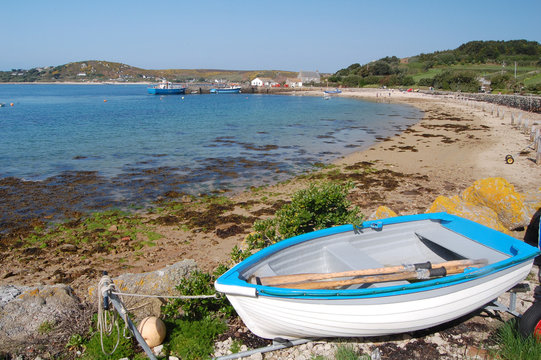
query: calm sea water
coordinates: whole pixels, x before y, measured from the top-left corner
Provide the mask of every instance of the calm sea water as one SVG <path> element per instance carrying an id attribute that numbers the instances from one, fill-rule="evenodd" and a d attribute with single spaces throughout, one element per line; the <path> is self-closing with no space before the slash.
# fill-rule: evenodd
<path id="1" fill-rule="evenodd" d="M 43 181 L 59 175 L 90 171 L 113 183 L 117 197 L 128 197 L 134 182 L 144 183 L 155 192 L 174 191 L 193 193 L 223 188 L 238 188 L 275 182 L 310 168 L 316 163 L 326 163 L 346 154 L 368 147 L 378 139 L 393 135 L 419 120 L 422 115 L 416 108 L 399 105 L 367 102 L 344 98 L 325 100 L 321 97 L 265 95 L 248 94 L 163 96 L 147 95 L 145 85 L 0 85 L 0 101 L 8 106 L 0 108 L 0 178 L 12 177 L 33 181 Z"/>

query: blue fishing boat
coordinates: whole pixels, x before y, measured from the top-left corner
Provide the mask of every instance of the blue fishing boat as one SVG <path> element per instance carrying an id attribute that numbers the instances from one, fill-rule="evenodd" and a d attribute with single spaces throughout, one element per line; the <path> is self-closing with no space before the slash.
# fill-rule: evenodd
<path id="1" fill-rule="evenodd" d="M 162 82 L 152 87 L 147 88 L 147 90 L 149 94 L 158 95 L 172 95 L 185 94 L 186 89 L 187 88 L 180 85 L 175 85 L 170 82 L 163 80 Z"/>
<path id="2" fill-rule="evenodd" d="M 217 291 L 225 294 L 248 328 L 258 336 L 271 339 L 378 336 L 408 332 L 432 327 L 461 317 L 483 307 L 513 287 L 529 275 L 535 257 L 541 253 L 538 249 L 512 237 L 469 220 L 445 213 L 433 213 L 404 216 L 365 222 L 360 226 L 346 225 L 325 229 L 283 240 L 256 253 L 231 269 L 216 280 L 215 287 Z"/>
<path id="3" fill-rule="evenodd" d="M 337 89 L 333 90 L 325 90 L 324 93 L 329 94 L 338 94 L 342 92 L 341 90 Z"/>
<path id="4" fill-rule="evenodd" d="M 222 88 L 214 88 L 210 90 L 210 93 L 221 94 L 236 94 L 240 93 L 241 89 L 241 87 L 239 86 L 235 87 L 231 86 L 232 87 Z"/>

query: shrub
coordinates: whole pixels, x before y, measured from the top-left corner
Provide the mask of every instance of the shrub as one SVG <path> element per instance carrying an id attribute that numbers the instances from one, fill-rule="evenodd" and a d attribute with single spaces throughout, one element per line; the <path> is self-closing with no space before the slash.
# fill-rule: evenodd
<path id="1" fill-rule="evenodd" d="M 347 87 L 358 87 L 360 84 L 362 79 L 360 76 L 356 75 L 349 75 L 342 79 L 342 84 Z"/>
<path id="2" fill-rule="evenodd" d="M 276 213 L 274 218 L 255 222 L 254 227 L 255 232 L 248 237 L 248 242 L 251 248 L 262 248 L 283 239 L 336 225 L 358 222 L 362 218 L 357 207 L 353 207 L 347 196 L 353 184 L 341 185 L 334 183 L 326 183 L 320 186 L 312 185 L 307 189 L 301 190 L 294 194 L 292 202 L 283 206 Z"/>
<path id="3" fill-rule="evenodd" d="M 432 78 L 423 78 L 418 81 L 418 86 L 423 86 L 432 87 L 434 83 L 434 79 Z"/>
<path id="4" fill-rule="evenodd" d="M 220 297 L 216 298 L 186 299 L 174 299 L 162 307 L 162 314 L 167 317 L 176 318 L 180 317 L 191 320 L 199 320 L 222 315 L 223 316 L 230 317 L 235 314 L 234 310 L 225 297 Z M 189 277 L 183 278 L 177 288 L 182 295 L 211 295 L 215 293 L 213 284 L 216 279 L 228 269 L 221 265 L 213 275 L 197 270 L 193 271 Z M 178 311 L 182 309 L 182 314 Z"/>
<path id="5" fill-rule="evenodd" d="M 444 71 L 434 77 L 434 87 L 446 90 L 456 91 L 477 92 L 479 88 L 479 83 L 477 79 L 477 75 L 473 72 L 469 71 Z"/>
<path id="6" fill-rule="evenodd" d="M 166 321 L 168 340 L 167 350 L 183 359 L 206 359 L 211 357 L 214 347 L 214 339 L 220 334 L 226 331 L 227 327 L 225 323 L 218 319 L 205 318 L 197 321 L 190 321 L 178 319 L 173 321 Z"/>

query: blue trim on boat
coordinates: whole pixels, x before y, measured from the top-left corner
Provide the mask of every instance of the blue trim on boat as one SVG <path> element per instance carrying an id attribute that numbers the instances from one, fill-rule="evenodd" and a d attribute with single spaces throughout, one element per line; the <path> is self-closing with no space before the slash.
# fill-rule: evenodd
<path id="1" fill-rule="evenodd" d="M 354 230 L 354 225 L 344 225 L 316 231 L 287 239 L 259 251 L 225 273 L 216 281 L 220 284 L 255 288 L 259 294 L 273 297 L 317 299 L 332 299 L 367 298 L 396 295 L 402 295 L 422 291 L 432 290 L 459 284 L 487 276 L 528 261 L 541 254 L 539 250 L 510 236 L 469 220 L 445 213 L 431 213 L 396 217 L 380 220 L 363 222 L 362 228 L 378 227 L 388 225 L 423 220 L 437 220 L 445 227 L 471 239 L 483 239 L 480 243 L 506 254 L 512 257 L 505 260 L 479 268 L 466 269 L 464 273 L 410 284 L 376 288 L 335 290 L 313 290 L 280 288 L 260 285 L 250 284 L 240 278 L 240 272 L 256 264 L 266 257 L 288 247 L 313 239 Z"/>

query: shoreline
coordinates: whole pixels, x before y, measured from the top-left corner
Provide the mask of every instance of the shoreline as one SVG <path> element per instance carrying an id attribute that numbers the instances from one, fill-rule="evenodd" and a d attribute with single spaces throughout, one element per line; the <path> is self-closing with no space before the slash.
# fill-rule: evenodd
<path id="1" fill-rule="evenodd" d="M 385 205 L 400 215 L 424 212 L 438 195 L 453 196 L 461 193 L 476 180 L 487 177 L 500 176 L 506 178 L 519 192 L 541 194 L 541 166 L 533 163 L 531 152 L 522 152 L 529 142 L 528 136 L 511 126 L 509 116 L 503 119 L 487 112 L 478 104 L 452 98 L 433 98 L 427 95 L 391 92 L 390 99 L 380 97 L 382 90 L 344 91 L 343 95 L 374 101 L 389 101 L 415 106 L 425 112 L 423 118 L 400 134 L 381 140 L 367 149 L 351 153 L 322 168 L 280 183 L 259 188 L 251 188 L 238 194 L 224 195 L 225 199 L 215 202 L 181 196 L 171 197 L 171 207 L 144 213 L 127 226 L 142 226 L 148 233 L 138 233 L 126 236 L 119 231 L 127 225 L 113 214 L 108 215 L 107 222 L 93 233 L 89 228 L 95 224 L 81 225 L 87 241 L 69 243 L 61 236 L 41 246 L 39 242 L 23 245 L 23 238 L 9 247 L 0 246 L 0 260 L 4 266 L 0 273 L 0 285 L 29 286 L 67 284 L 78 298 L 88 305 L 96 301 L 88 289 L 97 285 L 102 270 L 106 270 L 114 278 L 123 274 L 139 274 L 161 269 L 184 260 L 193 259 L 199 269 L 211 273 L 217 265 L 229 263 L 234 246 L 242 247 L 245 236 L 252 231 L 254 221 L 272 216 L 298 190 L 313 182 L 333 180 L 355 182 L 349 198 L 367 218 L 380 205 Z M 412 348 L 433 349 L 440 357 L 453 358 L 450 354 L 473 354 L 485 344 L 487 334 L 494 332 L 503 320 L 473 312 L 465 318 L 411 334 L 371 338 L 326 339 L 298 347 L 273 352 L 270 358 L 309 357 L 321 348 L 331 349 L 343 343 L 370 351 L 375 347 L 389 353 L 398 346 L 410 352 Z M 119 234 L 117 241 L 109 243 L 110 251 L 91 237 L 97 233 Z M 532 293 L 518 293 L 517 311 L 522 314 L 532 303 Z M 81 218 L 64 225 L 66 234 L 80 228 Z M 232 331 L 240 335 L 248 333 L 247 328 L 241 323 L 232 326 Z M 504 163 L 507 152 L 515 155 L 515 163 L 511 165 Z M 532 119 L 541 122 L 541 115 L 525 113 Z M 306 92 L 306 96 L 320 96 L 321 90 Z M 507 304 L 508 293 L 499 300 Z M 518 232 L 513 236 L 520 238 L 522 234 Z"/>
<path id="2" fill-rule="evenodd" d="M 337 180 L 347 180 L 357 169 L 368 165 L 378 171 L 373 176 L 355 180 L 358 184 L 351 194 L 353 201 L 367 218 L 381 205 L 389 207 L 399 215 L 405 215 L 424 212 L 439 195 L 450 196 L 459 194 L 476 180 L 488 177 L 504 177 L 522 193 L 540 193 L 541 166 L 531 161 L 531 154 L 515 156 L 515 164 L 505 164 L 505 154 L 519 154 L 529 143 L 528 137 L 510 125 L 509 111 L 506 119 L 497 118 L 474 103 L 448 97 L 436 97 L 421 93 L 404 93 L 394 90 L 370 89 L 348 90 L 338 95 L 383 102 L 393 102 L 414 106 L 425 112 L 423 118 L 402 133 L 380 141 L 365 150 L 356 151 L 337 160 L 327 169 L 316 170 L 280 183 L 259 188 L 253 188 L 234 194 L 223 194 L 233 204 L 223 213 L 210 214 L 196 212 L 196 216 L 215 224 L 185 231 L 181 225 L 183 218 L 174 212 L 165 215 L 148 213 L 143 217 L 154 226 L 152 231 L 163 236 L 152 246 L 145 246 L 135 255 L 124 243 L 111 254 L 93 254 L 81 245 L 58 265 L 62 254 L 53 256 L 53 261 L 23 255 L 18 259 L 10 254 L 10 249 L 0 249 L 0 259 L 6 262 L 7 269 L 0 273 L 0 284 L 19 284 L 54 283 L 64 278 L 84 296 L 85 288 L 95 280 L 92 275 L 96 266 L 109 267 L 108 272 L 113 276 L 128 272 L 134 273 L 152 271 L 184 259 L 194 259 L 202 270 L 212 271 L 214 267 L 229 260 L 229 253 L 234 246 L 241 246 L 243 239 L 252 229 L 254 220 L 274 215 L 278 205 L 290 200 L 292 194 L 314 181 L 338 176 Z M 198 206 L 193 200 L 183 197 L 167 199 L 192 209 Z M 323 93 L 319 89 L 302 92 L 297 95 L 319 96 Z M 541 123 L 541 114 L 522 113 L 526 116 Z M 340 175 L 329 175 L 335 166 Z M 59 272 L 67 276 L 57 276 Z M 14 249 L 23 253 L 23 249 Z"/>

